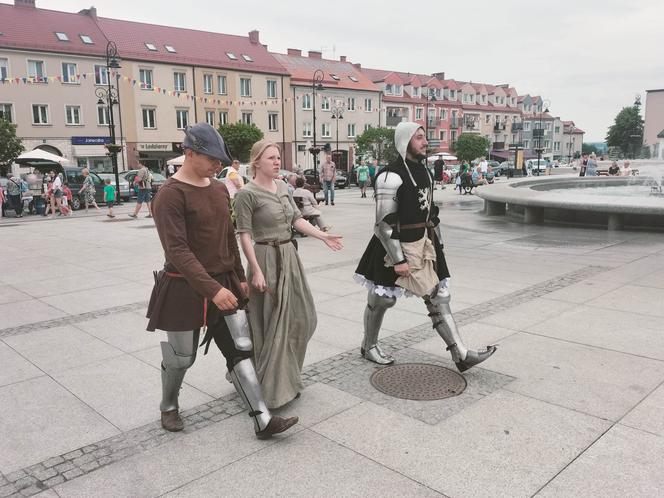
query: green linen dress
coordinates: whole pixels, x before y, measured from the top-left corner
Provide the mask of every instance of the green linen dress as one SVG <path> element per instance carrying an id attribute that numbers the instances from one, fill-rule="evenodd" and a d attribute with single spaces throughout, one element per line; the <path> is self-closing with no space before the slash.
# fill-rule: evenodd
<path id="1" fill-rule="evenodd" d="M 315 305 L 295 246 L 289 242 L 274 246 L 255 244 L 254 248 L 258 264 L 263 272 L 268 288 L 263 294 L 250 286 L 250 295 L 247 310 L 252 333 L 256 371 L 262 386 L 264 398 L 269 408 L 276 408 L 290 402 L 303 388 L 300 376 L 308 342 L 313 334 L 317 324 Z M 278 242 L 289 241 L 292 237 L 291 226 L 301 215 L 283 181 L 276 181 L 277 193 L 271 193 L 251 181 L 235 195 L 235 202 L 237 233 L 250 233 L 255 242 Z M 250 267 L 246 276 L 251 283 L 252 272 Z"/>

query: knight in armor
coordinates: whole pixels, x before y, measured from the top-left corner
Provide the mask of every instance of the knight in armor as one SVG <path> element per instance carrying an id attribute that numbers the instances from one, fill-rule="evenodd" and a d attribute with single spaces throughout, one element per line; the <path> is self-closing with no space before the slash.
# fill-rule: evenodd
<path id="1" fill-rule="evenodd" d="M 181 168 L 164 183 L 154 201 L 154 219 L 165 254 L 164 270 L 155 273 L 155 283 L 148 308 L 148 330 L 166 330 L 167 341 L 161 342 L 162 356 L 161 373 L 162 383 L 161 426 L 168 431 L 180 431 L 185 427 L 179 412 L 179 394 L 186 372 L 194 363 L 201 333 L 205 335 L 206 351 L 213 339 L 224 356 L 231 380 L 253 419 L 256 436 L 263 439 L 286 430 L 298 422 L 298 417 L 284 418 L 272 415 L 265 402 L 252 360 L 252 341 L 244 308 L 247 302 L 248 289 L 229 212 L 230 199 L 226 185 L 211 178 L 222 162 L 230 163 L 230 156 L 221 136 L 213 127 L 205 123 L 200 123 L 186 129 L 183 144 L 185 160 Z"/>
<path id="2" fill-rule="evenodd" d="M 481 351 L 470 350 L 465 345 L 459 333 L 450 308 L 449 273 L 444 255 L 438 207 L 433 201 L 433 179 L 425 163 L 428 144 L 424 129 L 415 122 L 400 122 L 395 129 L 395 145 L 400 158 L 382 169 L 377 175 L 375 181 L 376 219 L 373 236 L 358 265 L 355 278 L 369 289 L 367 306 L 364 313 L 364 336 L 360 352 L 364 358 L 377 364 L 388 365 L 395 361 L 393 357 L 383 351 L 377 342 L 385 312 L 395 304 L 398 297 L 415 295 L 423 299 L 435 329 L 445 343 L 459 371 L 464 371 L 484 361 L 495 352 L 496 346 L 489 346 Z"/>

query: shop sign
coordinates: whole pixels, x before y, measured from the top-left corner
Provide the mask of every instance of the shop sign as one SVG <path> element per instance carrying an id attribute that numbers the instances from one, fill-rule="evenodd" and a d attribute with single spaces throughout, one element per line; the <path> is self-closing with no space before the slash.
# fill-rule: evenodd
<path id="1" fill-rule="evenodd" d="M 110 137 L 85 136 L 71 136 L 71 145 L 104 145 L 111 142 Z"/>
<path id="2" fill-rule="evenodd" d="M 137 143 L 137 150 L 145 152 L 155 151 L 164 152 L 171 152 L 171 143 Z"/>

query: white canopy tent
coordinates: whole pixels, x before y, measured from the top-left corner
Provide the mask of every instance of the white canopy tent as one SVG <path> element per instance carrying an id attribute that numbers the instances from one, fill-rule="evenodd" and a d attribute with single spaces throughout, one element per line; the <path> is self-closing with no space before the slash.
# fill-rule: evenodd
<path id="1" fill-rule="evenodd" d="M 23 165 L 30 166 L 41 165 L 51 163 L 56 163 L 63 166 L 72 164 L 70 160 L 64 157 L 53 154 L 40 149 L 34 149 L 34 150 L 25 152 L 18 156 L 15 160 L 16 163 Z"/>
<path id="2" fill-rule="evenodd" d="M 447 153 L 440 153 L 438 154 L 432 155 L 427 158 L 427 161 L 431 162 L 435 161 L 439 159 L 443 159 L 445 161 L 456 161 L 457 157 L 451 154 Z"/>
<path id="3" fill-rule="evenodd" d="M 176 157 L 167 161 L 167 165 L 181 166 L 184 162 L 185 158 L 185 154 L 180 156 Z"/>

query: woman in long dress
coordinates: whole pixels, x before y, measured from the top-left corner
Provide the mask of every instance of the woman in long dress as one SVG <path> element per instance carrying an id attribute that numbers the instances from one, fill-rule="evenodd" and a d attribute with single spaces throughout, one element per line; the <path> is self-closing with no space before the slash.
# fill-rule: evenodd
<path id="1" fill-rule="evenodd" d="M 253 340 L 256 370 L 268 408 L 280 407 L 296 398 L 303 388 L 300 376 L 308 342 L 316 328 L 317 320 L 314 303 L 297 250 L 292 240 L 293 227 L 305 234 L 321 240 L 334 251 L 342 248 L 341 237 L 319 230 L 303 219 L 288 191 L 286 183 L 277 179 L 281 165 L 279 147 L 266 140 L 261 140 L 252 147 L 250 159 L 253 179 L 235 195 L 235 206 L 238 232 L 242 249 L 248 262 L 248 279 L 251 285 L 248 309 Z"/>

